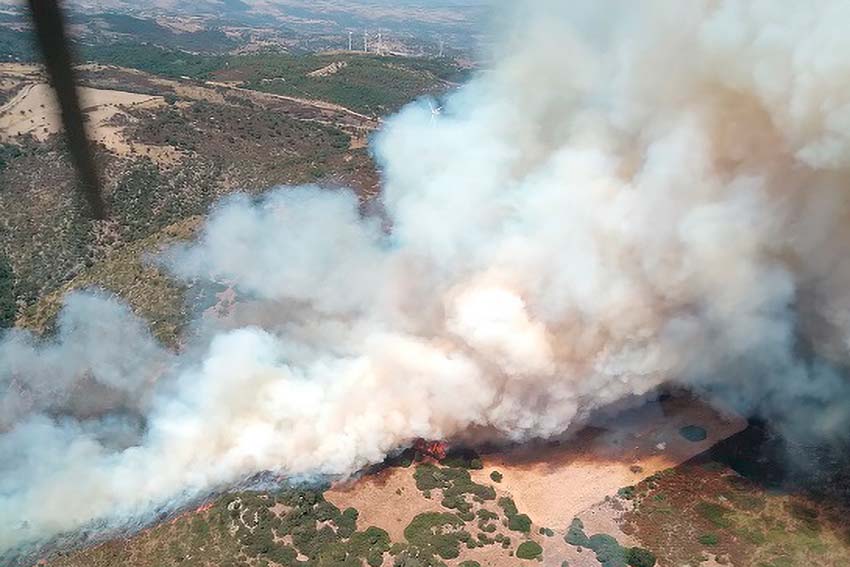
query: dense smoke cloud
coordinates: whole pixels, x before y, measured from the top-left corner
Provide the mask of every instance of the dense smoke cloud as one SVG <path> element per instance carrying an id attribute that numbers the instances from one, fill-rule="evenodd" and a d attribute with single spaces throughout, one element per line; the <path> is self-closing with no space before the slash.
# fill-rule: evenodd
<path id="1" fill-rule="evenodd" d="M 124 410 L 127 414 L 142 415 L 146 410 L 146 394 L 154 377 L 168 365 L 171 356 L 155 342 L 143 322 L 135 319 L 126 307 L 99 293 L 74 293 L 65 298 L 64 307 L 58 318 L 55 339 L 40 341 L 27 332 L 15 330 L 9 332 L 0 343 L 0 384 L 3 394 L 0 398 L 0 431 L 8 430 L 16 423 L 31 415 L 40 413 L 81 419 Z"/>
<path id="2" fill-rule="evenodd" d="M 684 384 L 744 411 L 759 411 L 800 435 L 833 435 L 847 426 L 848 385 L 837 369 L 847 362 L 850 333 L 850 204 L 847 187 L 850 158 L 850 37 L 843 30 L 850 6 L 839 0 L 806 5 L 791 2 L 716 0 L 684 3 L 672 1 L 539 3 L 511 7 L 513 27 L 492 67 L 451 97 L 436 119 L 425 104 L 414 104 L 387 122 L 373 146 L 384 173 L 384 208 L 393 229 L 386 233 L 377 219 L 361 218 L 354 194 L 309 188 L 277 189 L 261 199 L 231 198 L 215 209 L 198 241 L 170 252 L 164 260 L 178 278 L 230 282 L 242 300 L 230 317 L 214 324 L 208 341 L 172 360 L 148 339 L 139 322 L 111 300 L 74 295 L 67 305 L 57 343 L 40 345 L 14 334 L 0 348 L 11 364 L 0 364 L 4 433 L 0 434 L 0 518 L 0 552 L 95 520 L 122 521 L 265 469 L 297 474 L 348 475 L 413 439 L 478 435 L 517 440 L 559 434 L 598 408 L 670 381 Z M 115 406 L 70 404 L 78 387 L 113 395 Z M 117 318 L 118 335 L 103 341 L 101 312 Z"/>

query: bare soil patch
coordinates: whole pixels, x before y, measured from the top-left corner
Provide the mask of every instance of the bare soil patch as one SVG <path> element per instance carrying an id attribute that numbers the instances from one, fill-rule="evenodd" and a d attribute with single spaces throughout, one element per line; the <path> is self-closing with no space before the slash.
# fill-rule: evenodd
<path id="1" fill-rule="evenodd" d="M 648 403 L 597 425 L 586 428 L 567 440 L 540 445 L 527 445 L 507 452 L 483 456 L 484 470 L 473 472 L 473 479 L 481 483 L 495 469 L 503 474 L 502 487 L 512 494 L 519 508 L 541 525 L 562 529 L 581 512 L 623 487 L 635 484 L 654 473 L 677 465 L 704 451 L 719 441 L 745 428 L 747 422 L 741 417 L 724 415 L 701 402 L 689 399 L 675 399 L 664 402 Z M 707 438 L 700 442 L 689 442 L 680 435 L 679 428 L 691 424 L 701 425 L 707 430 Z"/>
<path id="2" fill-rule="evenodd" d="M 351 481 L 335 485 L 325 493 L 325 498 L 341 509 L 352 507 L 359 511 L 359 520 L 365 525 L 374 525 L 387 531 L 393 541 L 404 541 L 404 529 L 417 514 L 430 511 L 443 511 L 438 499 L 424 499 L 417 488 L 413 476 L 413 467 L 405 468 L 392 467 L 383 470 L 376 474 L 367 476 Z"/>
<path id="3" fill-rule="evenodd" d="M 61 130 L 61 118 L 54 91 L 46 82 L 24 84 L 20 91 L 0 108 L 0 141 L 13 142 L 17 136 L 31 136 L 40 142 L 46 140 Z M 88 122 L 88 129 L 93 140 L 102 144 L 110 151 L 119 155 L 127 155 L 130 151 L 130 146 L 122 134 L 123 128 L 112 118 L 132 108 L 155 108 L 163 104 L 163 97 L 119 91 L 81 87 L 80 91 L 81 103 Z"/>

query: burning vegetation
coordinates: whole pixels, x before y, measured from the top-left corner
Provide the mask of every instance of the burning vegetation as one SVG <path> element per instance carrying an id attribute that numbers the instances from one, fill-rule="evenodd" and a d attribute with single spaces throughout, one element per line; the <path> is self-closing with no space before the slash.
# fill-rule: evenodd
<path id="1" fill-rule="evenodd" d="M 430 441 L 420 438 L 415 441 L 412 447 L 417 461 L 427 457 L 437 461 L 441 461 L 445 459 L 447 455 L 448 445 L 442 441 Z"/>
<path id="2" fill-rule="evenodd" d="M 849 40 L 844 28 L 850 8 L 841 0 L 804 4 L 662 0 L 650 3 L 517 2 L 511 30 L 490 68 L 432 110 L 423 100 L 384 122 L 372 149 L 382 175 L 382 215 L 367 215 L 356 192 L 308 186 L 278 188 L 259 196 L 240 193 L 215 205 L 195 239 L 166 250 L 156 260 L 176 281 L 201 288 L 227 282 L 245 299 L 223 320 L 202 321 L 178 355 L 159 344 L 133 310 L 110 296 L 80 293 L 68 297 L 53 336 L 41 339 L 15 329 L 0 340 L 0 463 L 0 512 L 0 563 L 21 549 L 93 525 L 139 525 L 161 508 L 178 509 L 193 498 L 267 470 L 293 478 L 350 477 L 419 436 L 417 475 L 446 509 L 416 520 L 407 543 L 410 558 L 455 557 L 460 544 L 476 549 L 490 537 L 468 534 L 461 525 L 492 493 L 469 473 L 481 464 L 451 468 L 452 450 L 426 439 L 461 439 L 473 430 L 498 443 L 554 438 L 616 405 L 645 401 L 658 386 L 672 382 L 744 415 L 759 414 L 797 441 L 845 439 L 850 428 L 850 264 L 850 137 Z M 187 153 L 207 146 L 213 134 L 248 156 L 264 155 L 263 142 L 313 130 L 296 119 L 264 119 L 264 109 L 195 102 L 186 113 L 171 109 L 153 131 L 137 130 L 150 144 L 173 143 Z M 310 557 L 323 536 L 343 556 L 376 561 L 385 540 L 373 531 L 353 542 L 332 528 L 292 518 L 297 552 Z M 186 203 L 169 190 L 148 203 L 148 168 L 126 174 L 123 194 L 140 209 L 165 222 Z M 235 541 L 257 557 L 276 546 L 273 515 L 266 501 L 253 504 Z M 226 180 L 234 171 L 211 161 L 205 175 L 168 175 L 181 190 L 203 181 L 197 213 L 222 193 L 207 175 Z M 509 531 L 534 535 L 518 506 L 497 499 Z M 317 139 L 342 155 L 348 136 L 323 127 Z M 329 521 L 349 519 L 313 501 Z M 293 154 L 309 171 L 322 160 Z M 241 120 L 257 132 L 227 134 Z M 687 430 L 692 445 L 712 433 Z M 604 552 L 618 550 L 608 538 L 597 538 Z M 354 59 L 333 81 L 354 70 Z"/>

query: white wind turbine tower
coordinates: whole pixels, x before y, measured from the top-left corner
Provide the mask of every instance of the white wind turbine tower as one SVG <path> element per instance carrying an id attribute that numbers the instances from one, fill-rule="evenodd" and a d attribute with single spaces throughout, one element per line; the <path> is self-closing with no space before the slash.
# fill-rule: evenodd
<path id="1" fill-rule="evenodd" d="M 350 30 L 348 33 L 348 51 L 352 51 L 352 33 Z"/>
<path id="2" fill-rule="evenodd" d="M 363 39 L 363 49 L 364 53 L 368 53 L 368 37 L 367 32 L 368 31 L 364 30 Z"/>
<path id="3" fill-rule="evenodd" d="M 381 32 L 378 32 L 377 37 L 377 47 L 376 52 L 378 55 L 382 55 L 382 36 Z"/>
<path id="4" fill-rule="evenodd" d="M 442 111 L 443 107 L 441 106 L 435 106 L 433 102 L 429 100 L 429 105 L 431 112 L 431 123 L 433 127 L 437 119 L 440 115 Z"/>

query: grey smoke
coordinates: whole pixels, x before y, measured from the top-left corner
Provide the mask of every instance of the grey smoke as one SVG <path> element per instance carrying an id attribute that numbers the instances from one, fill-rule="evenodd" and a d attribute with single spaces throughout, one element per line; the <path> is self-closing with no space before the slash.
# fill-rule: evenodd
<path id="1" fill-rule="evenodd" d="M 415 103 L 388 121 L 373 145 L 384 174 L 383 205 L 392 228 L 386 233 L 377 219 L 360 217 L 354 194 L 307 187 L 276 189 L 259 200 L 237 195 L 218 206 L 197 241 L 171 251 L 164 260 L 177 278 L 230 282 L 243 300 L 229 319 L 215 323 L 207 341 L 174 359 L 161 351 L 128 312 L 110 299 L 71 297 L 57 342 L 42 345 L 14 334 L 1 348 L 18 360 L 3 376 L 4 433 L 0 434 L 0 518 L 0 552 L 99 520 L 119 522 L 266 469 L 289 474 L 349 475 L 415 438 L 454 438 L 473 430 L 497 440 L 555 436 L 600 408 L 671 382 L 685 384 L 739 410 L 766 413 L 791 432 L 828 438 L 847 429 L 848 386 L 840 368 L 848 362 L 850 295 L 848 168 L 850 164 L 850 37 L 843 31 L 850 5 L 839 0 L 818 2 L 653 0 L 648 2 L 525 2 L 510 6 L 513 27 L 493 66 L 447 100 L 442 115 L 433 121 L 427 104 Z M 72 402 L 77 386 L 114 396 L 115 404 L 80 407 Z M 116 337 L 104 332 L 105 313 L 115 318 Z"/>
<path id="2" fill-rule="evenodd" d="M 74 292 L 65 297 L 63 309 L 58 317 L 56 337 L 43 342 L 26 331 L 10 330 L 0 345 L 0 431 L 5 431 L 26 417 L 39 414 L 47 414 L 84 420 L 114 413 L 121 407 L 127 412 L 140 415 L 146 412 L 147 393 L 159 373 L 169 364 L 171 355 L 156 343 L 144 323 L 133 316 L 125 306 L 103 294 Z"/>

